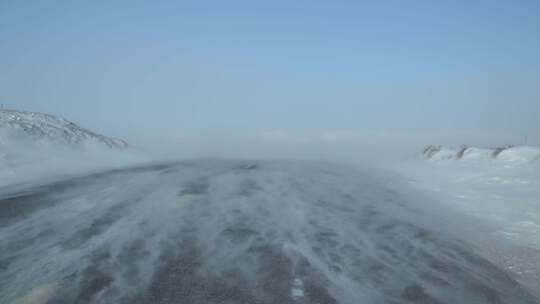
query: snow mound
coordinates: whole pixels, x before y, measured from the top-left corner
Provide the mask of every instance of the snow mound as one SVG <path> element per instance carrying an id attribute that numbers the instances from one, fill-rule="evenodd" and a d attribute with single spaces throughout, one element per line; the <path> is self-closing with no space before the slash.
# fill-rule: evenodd
<path id="1" fill-rule="evenodd" d="M 497 157 L 498 159 L 510 162 L 525 162 L 540 161 L 540 147 L 524 146 L 515 147 L 502 151 Z"/>
<path id="2" fill-rule="evenodd" d="M 458 149 L 450 148 L 441 146 L 429 145 L 423 152 L 423 158 L 436 161 L 449 160 L 474 160 L 479 161 L 484 160 L 494 160 L 502 162 L 520 163 L 524 163 L 540 161 L 540 147 L 526 146 L 505 146 L 493 148 L 487 148 L 469 147 L 465 145 Z"/>
<path id="3" fill-rule="evenodd" d="M 455 157 L 456 153 L 456 151 L 451 149 L 446 148 L 442 148 L 437 154 L 433 156 L 433 159 L 438 160 L 447 160 L 452 159 Z"/>
<path id="4" fill-rule="evenodd" d="M 456 155 L 457 152 L 455 150 L 441 146 L 435 146 L 431 145 L 433 146 L 428 146 L 424 151 L 423 153 L 424 157 L 428 159 L 439 160 L 445 160 L 454 159 Z"/>
<path id="5" fill-rule="evenodd" d="M 476 148 L 472 147 L 466 149 L 463 154 L 462 159 L 472 159 L 470 160 L 477 159 L 488 159 L 493 158 L 493 156 L 494 150 L 490 149 L 480 148 Z"/>
<path id="6" fill-rule="evenodd" d="M 129 145 L 123 140 L 110 138 L 93 132 L 83 128 L 70 121 L 60 117 L 42 113 L 29 112 L 13 110 L 0 110 L 0 144 L 7 142 L 6 137 L 27 137 L 35 141 L 46 141 L 72 145 L 83 145 L 94 144 L 103 145 L 109 148 L 115 148 L 120 149 L 125 148 Z"/>

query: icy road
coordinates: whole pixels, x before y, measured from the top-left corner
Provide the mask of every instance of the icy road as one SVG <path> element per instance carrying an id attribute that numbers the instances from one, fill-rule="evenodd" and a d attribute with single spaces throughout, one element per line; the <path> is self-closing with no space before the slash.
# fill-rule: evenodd
<path id="1" fill-rule="evenodd" d="M 403 195 L 391 180 L 367 171 L 358 171 L 334 165 L 303 162 L 271 161 L 248 162 L 213 160 L 201 160 L 170 164 L 152 165 L 108 172 L 37 186 L 14 187 L 3 189 L 0 195 L 0 303 L 339 303 L 540 303 L 503 270 L 479 256 L 472 247 L 434 228 L 433 220 L 411 196 Z"/>

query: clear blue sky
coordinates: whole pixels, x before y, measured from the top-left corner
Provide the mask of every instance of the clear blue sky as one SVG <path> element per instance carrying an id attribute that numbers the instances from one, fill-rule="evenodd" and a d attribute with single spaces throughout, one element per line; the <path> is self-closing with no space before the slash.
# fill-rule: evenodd
<path id="1" fill-rule="evenodd" d="M 363 129 L 492 128 L 515 130 L 540 130 L 540 1 L 463 1 L 274 1 L 16 1 L 0 0 L 0 101 L 8 107 L 63 115 L 97 130 L 201 128 Z"/>

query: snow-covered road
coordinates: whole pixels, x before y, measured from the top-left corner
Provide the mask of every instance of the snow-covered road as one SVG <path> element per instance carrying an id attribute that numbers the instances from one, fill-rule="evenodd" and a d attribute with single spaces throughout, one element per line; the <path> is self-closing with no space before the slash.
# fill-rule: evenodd
<path id="1" fill-rule="evenodd" d="M 248 161 L 200 160 L 116 170 L 44 185 L 3 188 L 0 197 L 0 303 L 540 303 L 503 270 L 480 256 L 467 244 L 448 235 L 428 223 L 435 221 L 410 194 L 400 192 L 399 182 L 369 171 L 358 171 L 331 164 L 291 161 Z"/>

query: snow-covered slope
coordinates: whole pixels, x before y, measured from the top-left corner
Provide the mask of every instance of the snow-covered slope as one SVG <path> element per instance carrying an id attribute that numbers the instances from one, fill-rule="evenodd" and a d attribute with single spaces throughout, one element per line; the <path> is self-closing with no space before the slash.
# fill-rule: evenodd
<path id="1" fill-rule="evenodd" d="M 15 137 L 28 137 L 35 141 L 45 141 L 71 145 L 77 145 L 94 144 L 103 145 L 110 148 L 124 148 L 128 146 L 125 141 L 104 136 L 83 128 L 74 123 L 63 118 L 47 114 L 12 110 L 0 110 L 0 130 L 3 136 L 0 136 L 0 145 L 6 136 Z"/>

